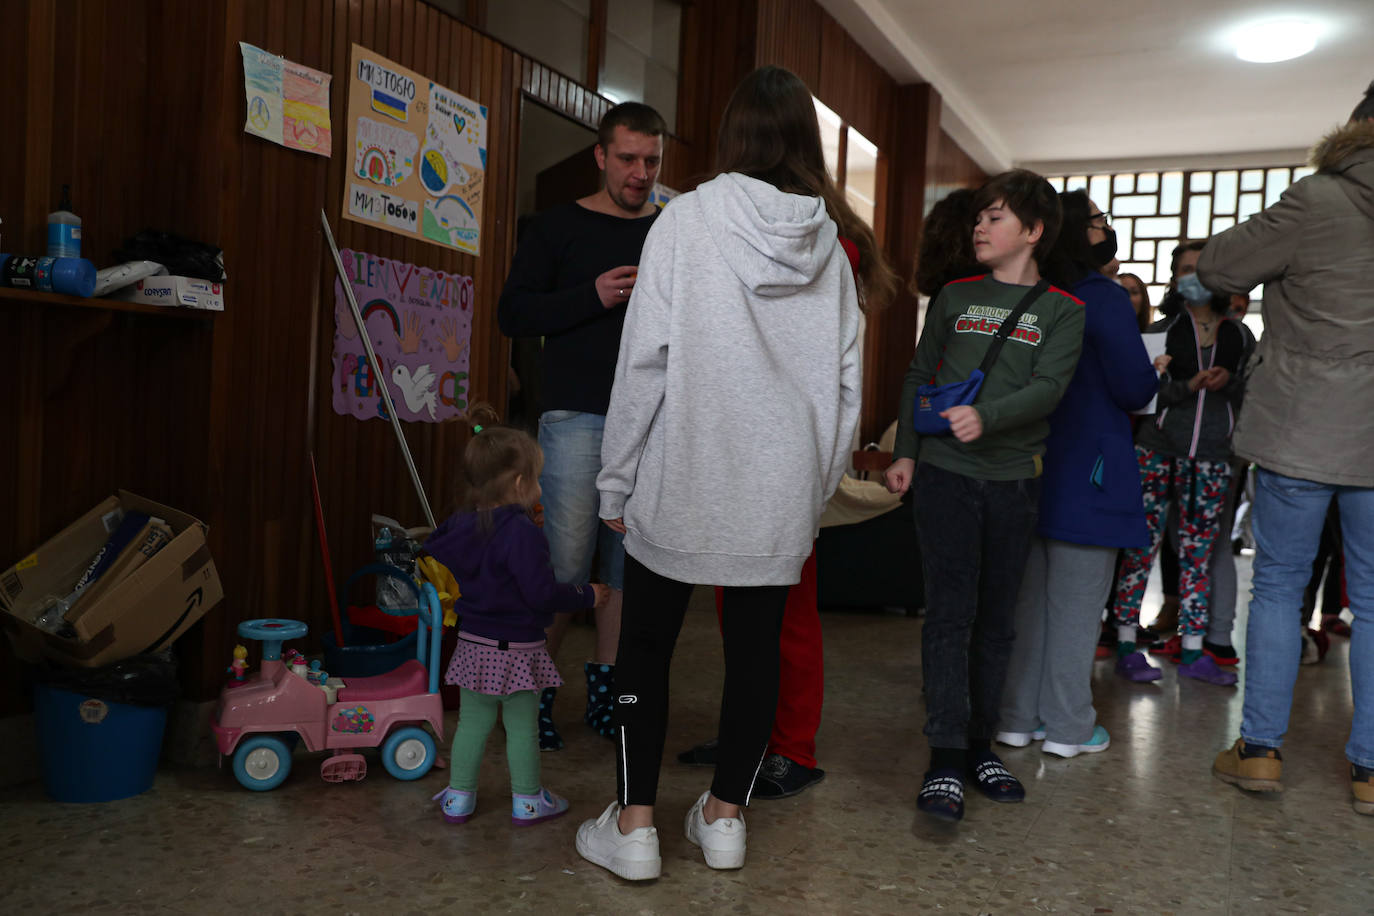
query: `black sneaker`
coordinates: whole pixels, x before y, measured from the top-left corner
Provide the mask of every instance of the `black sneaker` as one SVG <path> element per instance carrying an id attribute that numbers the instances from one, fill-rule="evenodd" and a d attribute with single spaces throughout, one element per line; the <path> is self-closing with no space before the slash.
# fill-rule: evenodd
<path id="1" fill-rule="evenodd" d="M 1232 645 L 1216 643 L 1204 640 L 1203 645 L 1204 654 L 1211 657 L 1219 666 L 1236 666 L 1239 662 L 1239 657 Z"/>
<path id="2" fill-rule="evenodd" d="M 752 797 L 759 799 L 779 799 L 796 795 L 813 785 L 824 779 L 825 773 L 823 769 L 806 767 L 780 754 L 773 753 L 766 757 L 754 781 Z"/>
<path id="3" fill-rule="evenodd" d="M 1139 627 L 1137 631 L 1137 637 L 1136 644 L 1138 649 L 1143 650 L 1147 650 L 1161 646 L 1169 639 L 1172 634 L 1164 634 L 1149 627 Z"/>
<path id="4" fill-rule="evenodd" d="M 713 767 L 718 763 L 719 749 L 718 739 L 713 738 L 678 754 L 677 758 L 680 763 L 691 766 L 709 766 Z"/>

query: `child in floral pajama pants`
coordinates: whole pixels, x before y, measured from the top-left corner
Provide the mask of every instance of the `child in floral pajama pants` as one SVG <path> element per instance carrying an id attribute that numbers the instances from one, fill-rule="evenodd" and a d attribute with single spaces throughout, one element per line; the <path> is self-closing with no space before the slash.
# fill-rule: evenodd
<path id="1" fill-rule="evenodd" d="M 1231 478 L 1229 462 L 1173 457 L 1137 444 L 1145 511 L 1152 541 L 1148 547 L 1124 550 L 1115 607 L 1118 627 L 1133 634 L 1139 622 L 1141 603 L 1155 555 L 1160 547 L 1170 501 L 1177 500 L 1179 516 L 1180 628 L 1183 653 L 1200 653 L 1207 628 L 1210 587 L 1209 561 L 1220 530 L 1219 524 Z M 1191 668 L 1196 659 L 1185 659 L 1179 673 L 1197 677 Z M 1218 672 L 1229 675 L 1230 684 L 1236 679 L 1232 672 Z"/>

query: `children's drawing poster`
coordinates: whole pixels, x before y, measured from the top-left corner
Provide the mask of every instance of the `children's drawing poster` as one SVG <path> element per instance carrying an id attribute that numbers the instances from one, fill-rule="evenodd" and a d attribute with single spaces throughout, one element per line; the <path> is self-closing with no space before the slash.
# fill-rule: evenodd
<path id="1" fill-rule="evenodd" d="M 470 346 L 474 290 L 472 277 L 446 273 L 345 248 L 341 256 L 381 370 L 373 371 L 340 280 L 335 279 L 335 332 L 331 383 L 334 411 L 362 419 L 387 418 L 385 403 L 377 386 L 385 384 L 401 421 L 438 422 L 463 415 L 467 405 Z"/>
<path id="2" fill-rule="evenodd" d="M 332 154 L 332 132 L 330 116 L 329 90 L 332 76 L 286 59 L 240 41 L 243 60 L 246 107 L 245 131 L 284 146 L 328 157 Z"/>
<path id="3" fill-rule="evenodd" d="M 349 149 L 353 159 L 345 183 L 343 217 L 475 255 L 480 254 L 480 233 L 487 149 L 487 108 L 356 44 L 352 46 L 347 112 Z"/>
<path id="4" fill-rule="evenodd" d="M 657 208 L 661 210 L 675 197 L 679 196 L 680 192 L 676 190 L 656 182 L 652 188 L 649 197 L 649 201 Z"/>

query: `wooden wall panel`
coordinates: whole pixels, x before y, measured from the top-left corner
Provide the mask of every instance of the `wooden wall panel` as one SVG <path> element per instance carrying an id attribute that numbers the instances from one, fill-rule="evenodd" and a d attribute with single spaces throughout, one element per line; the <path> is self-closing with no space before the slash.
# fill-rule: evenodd
<path id="1" fill-rule="evenodd" d="M 940 129 L 935 145 L 935 152 L 928 163 L 926 173 L 926 206 L 927 211 L 932 204 L 956 188 L 977 188 L 990 177 L 958 144 L 949 134 Z"/>
<path id="2" fill-rule="evenodd" d="M 0 173 L 24 178 L 0 183 L 5 250 L 42 251 L 45 217 L 66 182 L 85 221 L 85 251 L 102 264 L 125 238 L 148 226 L 222 246 L 229 275 L 224 314 L 191 321 L 0 303 L 0 334 L 19 343 L 9 424 L 18 447 L 0 455 L 0 562 L 7 565 L 119 486 L 174 505 L 207 521 L 227 600 L 179 643 L 188 693 L 202 699 L 217 691 L 239 620 L 264 616 L 301 617 L 318 634 L 329 621 L 309 494 L 308 453 L 315 455 L 337 577 L 371 558 L 369 516 L 379 511 L 413 524 L 423 518 L 388 423 L 334 415 L 331 390 L 335 276 L 318 223 L 323 208 L 341 246 L 475 278 L 469 398 L 504 404 L 509 342 L 496 329 L 495 306 L 512 256 L 521 93 L 594 127 L 607 100 L 418 0 L 204 0 L 194 4 L 149 0 L 0 0 L 0 16 L 22 40 L 16 53 L 0 55 L 0 85 L 25 87 L 8 99 L 7 124 L 22 124 L 25 142 L 0 145 Z M 472 257 L 339 218 L 350 155 L 345 143 L 349 50 L 355 41 L 489 106 L 488 163 L 481 257 Z M 845 118 L 882 146 L 885 111 L 894 125 L 907 116 L 898 90 L 812 0 L 697 0 L 685 6 L 678 137 L 669 138 L 661 181 L 685 191 L 708 174 L 720 112 L 738 80 L 760 62 L 779 62 L 796 70 Z M 241 40 L 330 73 L 335 152 L 329 160 L 277 146 L 244 134 Z M 919 217 L 928 163 L 940 181 L 966 180 L 970 164 L 940 141 L 937 156 L 912 150 L 893 127 L 888 206 L 901 205 L 884 237 L 898 262 Z M 454 504 L 465 425 L 408 423 L 404 429 L 435 512 L 443 516 Z M 903 359 L 875 360 L 865 391 L 888 392 L 909 356 L 909 341 Z M 865 410 L 865 435 L 892 413 L 876 393 Z M 0 711 L 14 707 L 15 687 L 0 682 Z M 882 319 L 869 336 L 882 338 Z"/>
<path id="3" fill-rule="evenodd" d="M 757 20 L 758 26 L 755 67 L 772 64 L 786 68 L 797 74 L 816 93 L 822 83 L 822 43 L 823 20 L 829 18 L 814 0 L 758 0 Z"/>
<path id="4" fill-rule="evenodd" d="M 898 88 L 895 82 L 831 16 L 820 12 L 820 61 L 819 80 L 814 84 L 817 97 L 883 151 L 891 150 L 894 142 L 893 97 Z"/>
<path id="5" fill-rule="evenodd" d="M 756 66 L 759 9 L 757 0 L 695 0 L 683 8 L 681 78 L 678 103 L 678 128 L 686 144 L 681 157 L 675 154 L 666 160 L 665 169 L 680 169 L 680 174 L 664 181 L 681 190 L 689 190 L 710 177 L 721 116 L 732 93 L 740 80 Z"/>

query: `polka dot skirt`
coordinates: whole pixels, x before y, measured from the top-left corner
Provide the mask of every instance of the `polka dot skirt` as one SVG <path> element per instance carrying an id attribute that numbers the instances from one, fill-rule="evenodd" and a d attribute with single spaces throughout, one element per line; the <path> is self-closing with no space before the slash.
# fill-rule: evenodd
<path id="1" fill-rule="evenodd" d="M 495 646 L 487 646 L 460 639 L 444 676 L 445 684 L 460 686 L 480 693 L 497 696 L 505 696 L 523 690 L 541 690 L 545 688 L 561 686 L 563 682 L 553 661 L 542 644 L 531 648 L 503 650 Z"/>

